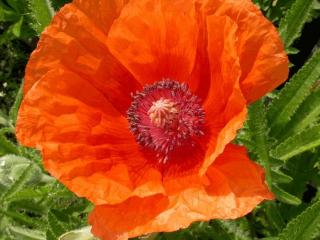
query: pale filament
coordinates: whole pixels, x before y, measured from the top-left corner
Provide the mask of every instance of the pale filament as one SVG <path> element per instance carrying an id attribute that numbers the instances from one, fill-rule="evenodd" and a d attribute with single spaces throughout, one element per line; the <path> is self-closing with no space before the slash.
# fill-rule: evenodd
<path id="1" fill-rule="evenodd" d="M 148 112 L 149 117 L 151 121 L 154 126 L 164 128 L 168 125 L 172 123 L 177 117 L 178 113 L 178 110 L 176 106 L 176 103 L 169 99 L 160 98 L 160 99 L 154 102 L 153 103 Z"/>

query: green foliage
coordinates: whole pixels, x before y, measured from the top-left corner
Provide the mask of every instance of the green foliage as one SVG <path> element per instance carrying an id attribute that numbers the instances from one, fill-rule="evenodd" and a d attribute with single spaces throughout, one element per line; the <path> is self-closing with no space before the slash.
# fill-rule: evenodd
<path id="1" fill-rule="evenodd" d="M 36 32 L 40 35 L 41 33 L 44 29 L 50 22 L 54 14 L 54 10 L 52 6 L 51 0 L 27 0 L 29 4 L 30 13 L 33 20 L 33 22 L 31 25 Z"/>
<path id="2" fill-rule="evenodd" d="M 12 125 L 14 125 L 16 121 L 20 104 L 21 104 L 23 96 L 23 83 L 22 83 L 16 95 L 15 100 L 11 108 L 10 107 L 9 116 L 9 121 L 11 121 Z"/>
<path id="3" fill-rule="evenodd" d="M 284 24 L 284 30 L 288 36 L 288 24 L 293 24 L 296 19 L 300 19 L 296 16 L 301 15 L 307 18 L 307 20 L 311 20 L 319 16 L 320 4 L 319 0 L 315 0 L 312 2 L 311 9 L 308 13 L 304 12 L 297 11 L 303 1 L 287 0 L 253 0 L 260 8 L 264 13 L 274 24 L 279 25 L 280 20 L 283 26 Z M 289 27 L 290 30 L 295 32 L 299 37 L 299 35 L 305 22 L 301 23 L 299 21 L 299 27 L 297 26 L 293 27 Z M 311 5 L 304 5 L 303 8 L 309 8 Z"/>
<path id="4" fill-rule="evenodd" d="M 260 163 L 264 166 L 266 173 L 266 179 L 270 187 L 272 184 L 272 179 L 270 163 L 270 159 L 268 153 L 269 149 L 268 136 L 268 132 L 269 130 L 267 124 L 265 109 L 263 105 L 263 101 L 258 101 L 250 107 L 249 114 L 249 119 L 247 123 L 249 128 L 247 130 L 250 135 L 252 142 L 255 142 L 254 149 L 252 149 L 257 155 Z"/>
<path id="5" fill-rule="evenodd" d="M 283 127 L 278 133 L 276 133 L 279 139 L 282 140 L 286 139 L 296 133 L 298 133 L 313 125 L 318 121 L 320 113 L 320 90 L 318 89 L 317 89 L 309 95 L 306 99 L 300 106 L 288 123 L 288 124 Z"/>
<path id="6" fill-rule="evenodd" d="M 31 39 L 28 40 L 14 39 L 13 40 L 7 39 L 5 43 L 1 44 L 0 42 L 0 108 L 1 116 L 5 115 L 9 115 L 10 108 L 13 104 L 23 76 L 24 74 L 24 69 L 27 61 L 28 55 L 31 51 L 34 46 L 33 40 Z M 0 21 L 0 30 L 2 25 Z M 2 121 L 0 119 L 0 126 Z"/>
<path id="7" fill-rule="evenodd" d="M 265 14 L 269 19 L 275 23 L 278 23 L 283 17 L 285 12 L 290 8 L 294 1 L 295 0 L 253 0 L 260 8 Z"/>
<path id="8" fill-rule="evenodd" d="M 6 239 L 56 239 L 64 233 L 73 229 L 86 225 L 86 220 L 90 205 L 88 202 L 75 196 L 49 176 L 33 161 L 21 156 L 11 155 L 6 155 L 0 158 L 0 201 L 2 205 L 0 212 L 0 237 L 6 236 Z"/>
<path id="9" fill-rule="evenodd" d="M 284 18 L 281 19 L 279 28 L 280 34 L 285 44 L 285 47 L 288 48 L 293 44 L 294 40 L 296 40 L 300 35 L 303 27 L 310 17 L 310 14 L 313 8 L 314 0 L 296 0 L 292 5 L 291 7 L 284 17 Z"/>
<path id="10" fill-rule="evenodd" d="M 279 240 L 288 240 L 315 239 L 316 237 L 320 237 L 320 201 L 316 201 L 313 205 L 310 206 L 304 211 L 294 219 L 288 223 L 288 224 L 279 235 Z"/>
<path id="11" fill-rule="evenodd" d="M 0 156 L 7 154 L 18 154 L 19 152 L 15 145 L 10 141 L 7 139 L 6 134 L 7 133 L 12 129 L 8 128 L 3 128 L 1 129 L 0 130 Z"/>
<path id="12" fill-rule="evenodd" d="M 262 101 L 257 101 L 256 103 L 252 104 L 249 110 L 249 117 L 248 124 L 249 128 L 248 130 L 251 137 L 251 141 L 255 143 L 255 147 L 251 151 L 255 152 L 258 157 L 259 162 L 263 165 L 266 172 L 266 179 L 268 184 L 270 188 L 276 195 L 279 200 L 289 204 L 299 205 L 302 202 L 298 198 L 294 196 L 282 189 L 279 185 L 281 183 L 286 183 L 291 181 L 293 179 L 291 177 L 286 175 L 277 168 L 271 169 L 272 162 L 271 164 L 272 159 L 269 154 L 270 146 L 268 134 L 269 130 L 267 124 L 265 108 Z"/>
<path id="13" fill-rule="evenodd" d="M 316 126 L 309 128 L 308 129 L 297 134 L 292 136 L 285 141 L 280 144 L 275 150 L 273 150 L 271 154 L 275 157 L 282 160 L 286 160 L 306 151 L 311 150 L 316 147 L 320 146 L 320 125 L 316 125 Z"/>
<path id="14" fill-rule="evenodd" d="M 6 41 L 11 40 L 15 38 L 22 39 L 26 41 L 28 38 L 32 37 L 33 32 L 31 28 L 29 27 L 28 23 L 27 10 L 25 1 L 7 0 L 0 0 L 0 23 L 5 23 L 7 26 L 4 32 L 0 36 L 0 46 L 6 42 Z"/>
<path id="15" fill-rule="evenodd" d="M 280 92 L 275 100 L 273 100 L 268 110 L 267 116 L 269 121 L 271 125 L 271 136 L 277 136 L 277 134 L 290 120 L 292 116 L 297 110 L 303 102 L 307 96 L 311 94 L 313 84 L 319 79 L 320 75 L 320 52 L 318 49 L 305 65 L 292 78 L 285 86 Z"/>

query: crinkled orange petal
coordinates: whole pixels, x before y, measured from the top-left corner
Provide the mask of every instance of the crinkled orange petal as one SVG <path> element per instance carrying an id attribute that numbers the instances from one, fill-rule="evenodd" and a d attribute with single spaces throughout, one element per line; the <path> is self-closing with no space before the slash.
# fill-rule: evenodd
<path id="1" fill-rule="evenodd" d="M 198 25 L 195 16 L 195 10 L 194 1 L 190 0 L 183 1 L 161 0 L 131 0 L 123 9 L 119 18 L 115 20 L 110 30 L 108 37 L 108 46 L 111 52 L 136 78 L 142 84 L 152 83 L 167 78 L 178 81 L 188 81 L 189 77 L 194 65 L 195 57 L 196 53 Z"/>
<path id="2" fill-rule="evenodd" d="M 208 127 L 207 133 L 210 137 L 204 162 L 200 172 L 203 175 L 215 159 L 223 150 L 226 145 L 235 138 L 237 130 L 242 127 L 246 116 L 246 101 L 243 96 L 239 85 L 239 79 L 241 75 L 241 70 L 237 53 L 236 45 L 238 25 L 232 19 L 226 16 L 222 17 L 210 15 L 206 18 L 208 37 L 208 51 L 211 74 L 210 87 L 208 95 L 203 105 L 206 115 L 206 124 Z"/>
<path id="3" fill-rule="evenodd" d="M 218 16 L 228 16 L 238 25 L 237 38 L 237 50 L 239 54 L 241 69 L 242 71 L 240 81 L 240 86 L 243 93 L 248 102 L 252 102 L 258 99 L 274 89 L 286 80 L 288 76 L 288 59 L 279 35 L 276 29 L 270 21 L 264 17 L 260 10 L 249 0 L 242 1 L 234 0 L 206 0 L 204 6 L 206 14 Z"/>
<path id="4" fill-rule="evenodd" d="M 222 16 L 228 16 L 238 25 L 237 36 L 237 50 L 239 54 L 241 70 L 240 85 L 247 102 L 255 101 L 277 87 L 287 79 L 288 73 L 288 59 L 279 35 L 276 29 L 270 21 L 262 15 L 260 11 L 251 1 L 247 0 L 242 1 L 236 0 L 204 0 L 204 10 L 207 15 Z"/>
<path id="5" fill-rule="evenodd" d="M 146 196 L 162 192 L 161 173 L 145 164 L 147 160 L 140 151 L 133 136 L 128 129 L 127 119 L 110 104 L 103 95 L 88 82 L 74 73 L 63 69 L 58 69 L 54 71 L 50 71 L 29 90 L 20 107 L 16 130 L 18 140 L 24 145 L 40 148 L 46 169 L 79 196 L 83 196 L 98 204 L 107 203 L 111 204 L 120 202 L 132 196 Z M 131 179 L 130 172 L 140 170 L 141 166 L 145 167 L 140 173 L 139 178 Z M 64 80 L 57 83 L 59 79 Z"/>
<path id="6" fill-rule="evenodd" d="M 228 145 L 223 153 L 218 158 L 209 169 L 206 175 L 208 179 L 207 184 L 197 188 L 193 187 L 174 195 L 168 197 L 168 203 L 166 203 L 166 197 L 160 195 L 158 200 L 152 201 L 151 198 L 138 200 L 134 198 L 118 205 L 106 205 L 96 206 L 88 221 L 93 225 L 92 232 L 103 240 L 124 240 L 128 238 L 154 232 L 168 232 L 188 227 L 193 222 L 214 219 L 232 219 L 240 217 L 248 213 L 262 201 L 266 199 L 272 199 L 273 195 L 268 189 L 264 181 L 264 173 L 262 168 L 248 159 L 245 149 L 234 145 Z M 137 201 L 135 206 L 134 201 Z M 141 219 L 143 215 L 143 222 Z"/>
<path id="7" fill-rule="evenodd" d="M 258 199 L 274 199 L 273 194 L 269 190 L 265 182 L 265 174 L 263 168 L 249 159 L 245 148 L 243 147 L 232 144 L 228 144 L 223 152 L 208 170 L 207 175 L 211 183 L 206 189 L 208 193 L 213 194 L 218 193 L 220 184 L 218 179 L 216 174 L 218 172 L 224 176 L 225 182 L 227 182 L 228 186 L 235 196 L 240 200 L 237 204 L 241 212 L 242 204 L 241 200 L 247 200 L 242 203 L 248 203 L 248 205 L 242 207 L 248 207 L 244 212 L 248 212 L 252 210 L 252 204 L 250 207 L 250 201 L 255 201 Z M 236 216 L 231 217 L 236 219 Z"/>
<path id="8" fill-rule="evenodd" d="M 96 206 L 94 210 L 89 217 L 89 221 L 92 226 L 93 224 L 93 230 L 94 234 L 104 240 L 126 240 L 131 236 L 130 231 L 134 231 L 137 226 L 145 225 L 151 222 L 149 220 L 156 218 L 162 211 L 166 210 L 169 205 L 169 199 L 162 195 L 156 195 L 151 197 L 141 198 L 133 197 L 122 203 L 117 205 L 101 205 Z"/>
<path id="9" fill-rule="evenodd" d="M 24 91 L 25 93 L 44 75 L 49 71 L 64 68 L 74 72 L 90 82 L 97 89 L 120 111 L 124 114 L 130 105 L 131 100 L 130 93 L 142 88 L 141 86 L 125 68 L 111 55 L 106 44 L 107 40 L 107 32 L 110 26 L 122 7 L 122 1 L 111 0 L 93 1 L 84 1 L 78 0 L 73 3 L 65 6 L 57 13 L 52 22 L 45 30 L 41 36 L 40 40 L 36 49 L 32 54 L 28 63 L 26 70 Z M 57 83 L 64 80 L 56 79 Z"/>
<path id="10" fill-rule="evenodd" d="M 106 34 L 108 34 L 110 28 L 113 23 L 114 19 L 116 19 L 119 15 L 122 9 L 129 1 L 130 0 L 89 0 L 91 1 L 85 0 L 74 0 L 73 3 L 77 8 L 81 11 L 100 29 Z"/>

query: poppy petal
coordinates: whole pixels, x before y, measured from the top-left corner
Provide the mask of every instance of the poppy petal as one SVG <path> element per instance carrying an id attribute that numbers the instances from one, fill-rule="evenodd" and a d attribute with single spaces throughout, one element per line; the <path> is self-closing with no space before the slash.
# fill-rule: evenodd
<path id="1" fill-rule="evenodd" d="M 253 209 L 249 210 L 255 204 L 249 204 L 252 199 L 254 203 L 257 199 L 273 199 L 274 197 L 265 183 L 265 176 L 263 168 L 249 159 L 246 149 L 243 147 L 232 144 L 228 144 L 223 152 L 208 170 L 207 174 L 211 184 L 205 189 L 211 194 L 216 194 L 219 190 L 219 186 L 220 184 L 216 175 L 223 175 L 226 183 L 235 196 L 240 199 L 247 200 L 243 203 L 249 203 L 245 206 L 247 210 L 239 209 L 240 213 L 242 211 L 248 212 Z M 241 205 L 241 202 L 237 202 Z"/>
<path id="2" fill-rule="evenodd" d="M 161 184 L 161 174 L 145 165 L 146 161 L 128 128 L 127 120 L 106 100 L 104 96 L 85 80 L 72 72 L 62 69 L 48 73 L 30 89 L 24 99 L 19 111 L 16 130 L 18 139 L 23 145 L 39 148 L 42 152 L 46 169 L 73 191 L 80 196 L 84 196 L 97 204 L 120 202 L 133 195 L 144 196 L 164 191 Z M 133 182 L 130 173 L 140 166 L 145 166 L 141 176 Z M 64 79 L 58 84 L 56 83 L 57 79 Z"/>
<path id="3" fill-rule="evenodd" d="M 131 0 L 123 9 L 119 18 L 115 20 L 110 30 L 108 37 L 108 45 L 112 53 L 136 78 L 142 85 L 168 78 L 173 80 L 186 82 L 189 78 L 194 65 L 196 52 L 198 25 L 195 16 L 195 10 L 194 1 L 190 0 L 185 1 L 157 0 Z"/>
<path id="4" fill-rule="evenodd" d="M 116 19 L 119 15 L 122 9 L 129 1 L 130 0 L 89 0 L 91 1 L 85 0 L 74 0 L 73 3 L 76 7 L 80 10 L 100 29 L 106 34 L 108 34 L 110 28 L 113 23 L 114 19 Z"/>
<path id="5" fill-rule="evenodd" d="M 237 36 L 237 45 L 242 73 L 240 79 L 240 86 L 245 97 L 248 102 L 252 102 L 258 99 L 278 86 L 286 80 L 288 75 L 288 59 L 279 35 L 276 29 L 270 21 L 264 17 L 260 10 L 250 1 L 227 0 L 223 1 L 213 0 L 205 0 L 204 9 L 207 15 L 224 16 L 230 17 L 238 25 Z"/>
<path id="6" fill-rule="evenodd" d="M 25 93 L 44 75 L 49 71 L 61 68 L 66 68 L 74 72 L 87 80 L 97 89 L 124 115 L 131 102 L 130 93 L 142 88 L 141 86 L 133 77 L 110 53 L 106 45 L 107 39 L 106 33 L 107 29 L 103 28 L 97 22 L 97 18 L 103 18 L 105 26 L 110 25 L 114 17 L 113 15 L 107 16 L 108 11 L 104 12 L 106 8 L 112 10 L 121 7 L 111 1 L 107 0 L 99 1 L 81 1 L 79 0 L 74 3 L 66 5 L 57 13 L 49 27 L 42 34 L 36 50 L 32 54 L 28 63 L 26 70 L 24 90 Z M 93 2 L 101 4 L 105 8 L 94 8 Z M 92 17 L 93 7 L 95 12 L 95 18 Z M 62 80 L 56 79 L 57 82 Z"/>
<path id="7" fill-rule="evenodd" d="M 210 15 L 207 18 L 208 46 L 209 60 L 211 72 L 211 79 L 209 93 L 203 105 L 206 115 L 206 120 L 208 128 L 208 134 L 210 134 L 210 138 L 207 151 L 203 165 L 200 173 L 204 174 L 206 170 L 220 153 L 222 152 L 226 144 L 233 140 L 236 135 L 237 130 L 241 128 L 246 116 L 246 101 L 243 96 L 239 85 L 239 79 L 241 75 L 241 70 L 237 53 L 236 45 L 237 35 L 236 35 L 238 28 L 236 23 L 229 17 L 222 17 Z"/>
<path id="8" fill-rule="evenodd" d="M 89 221 L 93 226 L 92 232 L 103 239 L 114 240 L 120 240 L 148 233 L 157 232 L 168 232 L 188 227 L 192 222 L 213 219 L 232 219 L 240 217 L 248 213 L 262 201 L 266 199 L 273 199 L 273 195 L 268 189 L 264 182 L 264 173 L 262 168 L 248 159 L 245 149 L 234 145 L 230 144 L 209 169 L 207 173 L 208 182 L 201 187 L 194 188 L 192 187 L 180 193 L 168 197 L 168 204 L 164 197 L 159 197 L 160 205 L 163 209 L 157 214 L 152 214 L 156 212 L 152 209 L 157 205 L 150 202 L 148 207 L 146 201 L 151 200 L 139 200 L 138 204 L 131 208 L 129 204 L 137 199 L 132 199 L 120 205 L 113 206 L 107 205 L 101 205 L 96 207 L 90 217 Z M 143 221 L 136 221 L 132 214 L 139 218 L 142 214 L 144 217 Z M 119 222 L 125 220 L 124 225 Z M 139 207 L 142 202 L 143 209 Z"/>
<path id="9" fill-rule="evenodd" d="M 168 207 L 169 202 L 168 198 L 161 195 L 156 195 L 150 197 L 144 198 L 140 198 L 134 197 L 120 204 L 116 205 L 100 205 L 96 206 L 92 213 L 90 214 L 89 219 L 90 224 L 93 225 L 92 230 L 96 236 L 106 240 L 127 240 L 129 236 L 129 231 L 134 229 L 138 226 L 147 224 L 164 210 Z"/>

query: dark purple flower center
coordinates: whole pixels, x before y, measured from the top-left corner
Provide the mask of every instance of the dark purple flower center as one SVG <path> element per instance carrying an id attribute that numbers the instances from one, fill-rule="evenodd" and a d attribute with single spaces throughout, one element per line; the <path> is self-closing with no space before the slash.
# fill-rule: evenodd
<path id="1" fill-rule="evenodd" d="M 170 153 L 180 146 L 194 146 L 194 137 L 203 135 L 203 129 L 205 113 L 201 105 L 201 101 L 198 97 L 191 93 L 186 84 L 170 80 L 162 80 L 150 85 L 145 86 L 141 92 L 137 92 L 132 96 L 133 100 L 131 105 L 127 112 L 130 129 L 139 144 L 155 151 L 160 162 L 165 163 L 168 161 Z"/>

